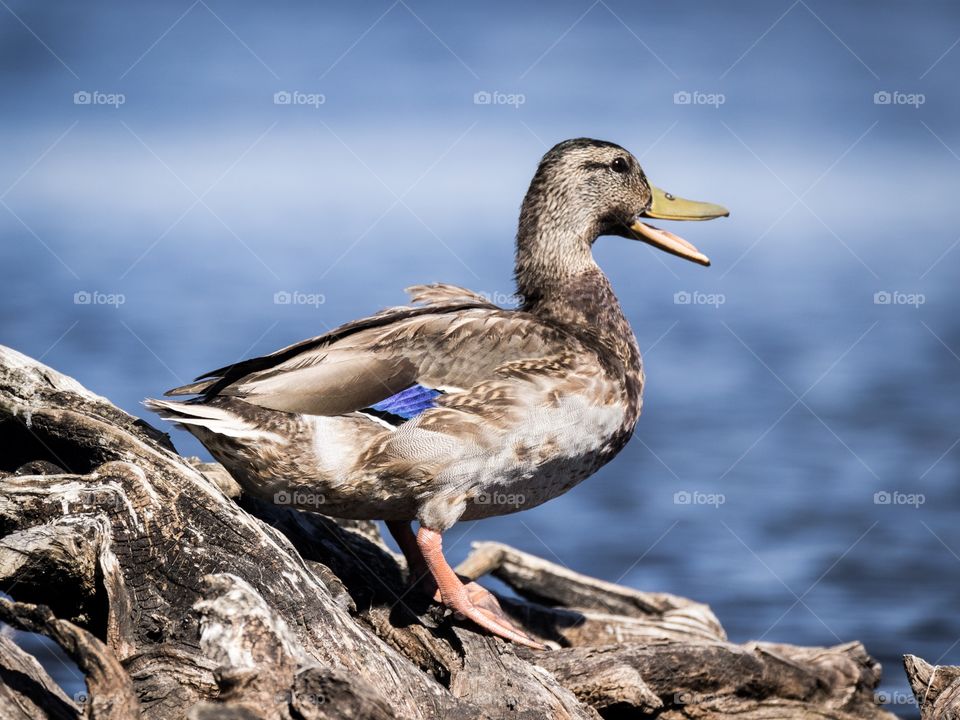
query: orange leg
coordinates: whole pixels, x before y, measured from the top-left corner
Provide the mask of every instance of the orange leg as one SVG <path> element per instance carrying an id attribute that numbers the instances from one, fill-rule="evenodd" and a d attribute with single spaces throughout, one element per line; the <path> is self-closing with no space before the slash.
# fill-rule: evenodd
<path id="1" fill-rule="evenodd" d="M 441 534 L 421 526 L 416 536 L 416 543 L 423 558 L 439 589 L 442 604 L 495 635 L 535 649 L 545 649 L 545 646 L 535 641 L 513 625 L 504 613 L 495 597 L 491 593 L 474 582 L 464 585 L 443 556 Z"/>
<path id="2" fill-rule="evenodd" d="M 411 586 L 419 586 L 427 595 L 434 596 L 437 590 L 436 584 L 418 545 L 416 535 L 413 531 L 409 522 L 397 521 L 387 521 L 386 524 L 388 529 L 398 545 L 407 562 L 408 574 L 408 581 Z"/>

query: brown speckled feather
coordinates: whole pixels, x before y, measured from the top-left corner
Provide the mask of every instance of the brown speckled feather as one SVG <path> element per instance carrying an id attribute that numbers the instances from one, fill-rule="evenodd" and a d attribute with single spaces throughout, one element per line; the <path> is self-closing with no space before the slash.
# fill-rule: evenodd
<path id="1" fill-rule="evenodd" d="M 592 258 L 592 241 L 650 203 L 650 189 L 634 159 L 630 175 L 610 171 L 611 161 L 630 155 L 616 145 L 583 140 L 561 144 L 545 156 L 524 202 L 517 240 L 516 277 L 523 305 L 517 310 L 499 308 L 472 291 L 446 284 L 410 288 L 415 305 L 392 308 L 267 355 L 220 368 L 171 394 L 200 393 L 190 402 L 147 401 L 149 406 L 193 432 L 245 487 L 268 497 L 278 494 L 297 507 L 345 517 L 418 521 L 441 532 L 461 518 L 481 518 L 533 507 L 569 489 L 614 457 L 629 438 L 640 413 L 643 371 L 635 339 L 609 283 Z M 377 415 L 370 407 L 416 384 L 443 391 L 430 406 L 403 422 Z"/>
<path id="2" fill-rule="evenodd" d="M 545 357 L 564 352 L 579 344 L 575 338 L 560 328 L 541 323 L 534 315 L 491 307 L 434 304 L 430 312 L 411 315 L 403 310 L 394 311 L 395 319 L 375 327 L 363 327 L 347 334 L 341 328 L 330 333 L 328 342 L 317 341 L 274 365 L 239 376 L 233 366 L 223 370 L 223 376 L 233 378 L 232 383 L 218 388 L 213 394 L 236 397 L 264 408 L 315 415 L 339 415 L 366 408 L 416 383 L 437 388 L 468 388 L 492 376 L 501 365 L 514 361 Z"/>

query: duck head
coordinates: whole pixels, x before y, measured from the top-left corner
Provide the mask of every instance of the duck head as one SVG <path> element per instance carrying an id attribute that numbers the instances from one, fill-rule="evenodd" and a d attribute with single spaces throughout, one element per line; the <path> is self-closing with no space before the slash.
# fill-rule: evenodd
<path id="1" fill-rule="evenodd" d="M 707 220 L 729 215 L 729 211 L 720 205 L 683 199 L 661 190 L 650 183 L 635 157 L 621 146 L 608 142 L 582 138 L 561 142 L 546 153 L 539 165 L 522 206 L 517 242 L 517 276 L 539 270 L 541 274 L 561 275 L 578 274 L 593 264 L 591 246 L 600 235 L 615 235 L 642 241 L 667 252 L 703 265 L 710 265 L 709 259 L 689 242 L 671 232 L 654 227 L 646 221 L 651 218 L 670 220 Z"/>

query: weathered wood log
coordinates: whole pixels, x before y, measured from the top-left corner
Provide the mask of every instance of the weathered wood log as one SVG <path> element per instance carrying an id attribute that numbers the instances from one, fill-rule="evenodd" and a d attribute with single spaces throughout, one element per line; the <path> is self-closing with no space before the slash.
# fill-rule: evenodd
<path id="1" fill-rule="evenodd" d="M 57 642 L 85 674 L 90 696 L 88 715 L 93 718 L 113 720 L 139 716 L 139 703 L 130 680 L 115 656 L 103 643 L 89 632 L 68 621 L 55 617 L 49 607 L 10 602 L 0 598 L 0 619 L 22 630 L 44 634 Z"/>
<path id="2" fill-rule="evenodd" d="M 8 633 L 0 633 L 0 716 L 14 720 L 30 720 L 41 717 L 55 718 L 57 720 L 73 720 L 79 717 L 80 710 L 72 699 L 68 698 L 46 673 L 36 659 L 17 646 Z"/>
<path id="3" fill-rule="evenodd" d="M 459 570 L 470 577 L 491 573 L 511 586 L 520 598 L 500 598 L 516 622 L 553 648 L 542 652 L 520 648 L 476 632 L 406 585 L 402 560 L 385 546 L 374 523 L 334 520 L 273 505 L 246 494 L 220 467 L 179 457 L 165 435 L 64 376 L 9 349 L 0 347 L 0 583 L 17 601 L 0 604 L 0 619 L 55 639 L 87 675 L 88 697 L 82 707 L 63 695 L 35 661 L 0 638 L 0 717 L 94 718 L 453 718 L 744 717 L 891 718 L 872 698 L 881 670 L 857 642 L 832 648 L 803 648 L 765 643 L 731 644 L 708 606 L 666 594 L 640 592 L 592 579 L 500 544 L 479 543 Z"/>
<path id="4" fill-rule="evenodd" d="M 921 713 L 921 720 L 960 720 L 960 667 L 950 666 L 931 665 L 919 657 L 909 654 L 904 656 L 904 664 L 906 673 Z"/>

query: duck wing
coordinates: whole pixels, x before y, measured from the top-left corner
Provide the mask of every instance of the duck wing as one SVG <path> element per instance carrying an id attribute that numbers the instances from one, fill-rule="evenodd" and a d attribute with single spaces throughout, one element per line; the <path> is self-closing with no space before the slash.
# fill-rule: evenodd
<path id="1" fill-rule="evenodd" d="M 569 350 L 571 341 L 580 344 L 560 328 L 543 322 L 531 314 L 497 307 L 471 291 L 444 285 L 411 287 L 411 294 L 421 305 L 392 308 L 258 358 L 250 359 L 206 373 L 195 383 L 171 390 L 166 395 L 200 394 L 205 401 L 219 395 L 232 396 L 268 409 L 304 414 L 330 416 L 370 409 L 408 418 L 431 406 L 434 398 L 442 392 L 469 388 L 493 377 L 499 367 L 509 363 L 549 357 Z"/>

